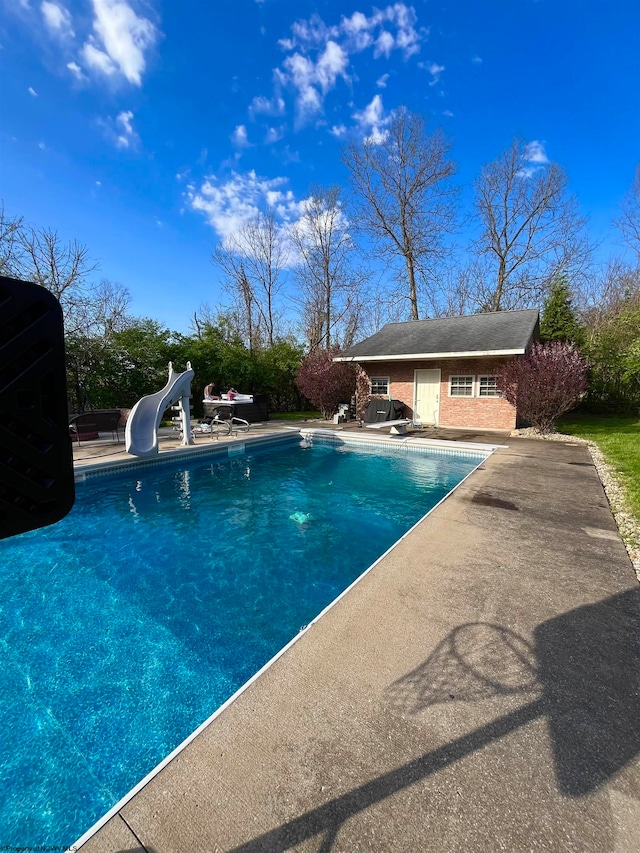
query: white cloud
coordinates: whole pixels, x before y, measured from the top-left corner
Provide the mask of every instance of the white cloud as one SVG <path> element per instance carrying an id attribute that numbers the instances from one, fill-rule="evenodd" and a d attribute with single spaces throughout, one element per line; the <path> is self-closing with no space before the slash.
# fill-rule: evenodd
<path id="1" fill-rule="evenodd" d="M 140 86 L 142 75 L 146 67 L 145 53 L 155 44 L 158 38 L 158 31 L 152 22 L 146 18 L 138 16 L 125 0 L 92 0 L 94 10 L 93 35 L 85 44 L 83 50 L 86 61 L 92 68 L 110 76 L 116 71 L 123 75 L 130 83 Z"/>
<path id="2" fill-rule="evenodd" d="M 358 33 L 369 29 L 369 21 L 363 13 L 359 12 L 354 12 L 351 18 L 343 18 L 342 25 L 345 32 L 354 33 Z"/>
<path id="3" fill-rule="evenodd" d="M 282 190 L 268 190 L 265 195 L 266 201 L 268 206 L 272 208 L 277 206 L 281 202 L 283 195 Z"/>
<path id="4" fill-rule="evenodd" d="M 110 57 L 104 52 L 95 47 L 94 43 L 88 42 L 83 46 L 83 56 L 86 63 L 89 67 L 102 73 L 106 76 L 110 76 L 116 73 L 117 69 Z"/>
<path id="5" fill-rule="evenodd" d="M 419 63 L 419 67 L 426 69 L 432 77 L 431 81 L 429 81 L 429 86 L 434 86 L 439 82 L 440 76 L 445 69 L 445 65 L 439 65 L 434 62 L 429 62 L 427 63 Z"/>
<path id="6" fill-rule="evenodd" d="M 346 72 L 348 64 L 348 56 L 341 46 L 332 40 L 328 40 L 323 51 L 318 57 L 316 62 L 298 52 L 287 58 L 283 64 L 289 80 L 297 91 L 297 105 L 298 115 L 303 121 L 322 110 L 324 98 L 327 92 L 333 89 L 339 76 L 348 79 Z"/>
<path id="7" fill-rule="evenodd" d="M 416 28 L 417 18 L 414 8 L 399 2 L 381 9 L 375 9 L 369 18 L 360 13 L 355 13 L 350 19 L 342 18 L 339 30 L 347 36 L 350 53 L 356 53 L 374 44 L 374 55 L 387 55 L 391 50 L 396 49 L 401 51 L 405 60 L 420 50 L 420 43 L 429 34 L 426 28 Z M 395 35 L 391 34 L 390 29 L 395 30 Z"/>
<path id="8" fill-rule="evenodd" d="M 453 117 L 454 115 L 454 113 L 450 110 L 444 110 L 442 114 L 447 117 Z"/>
<path id="9" fill-rule="evenodd" d="M 395 45 L 395 38 L 387 31 L 383 31 L 379 36 L 375 44 L 374 56 L 377 57 L 383 55 L 388 58 Z"/>
<path id="10" fill-rule="evenodd" d="M 282 162 L 286 164 L 293 163 L 300 163 L 301 159 L 300 155 L 298 151 L 292 151 L 289 145 L 285 145 L 284 149 L 281 154 L 281 158 Z"/>
<path id="11" fill-rule="evenodd" d="M 122 111 L 117 116 L 114 123 L 115 133 L 115 143 L 117 147 L 123 149 L 133 147 L 139 142 L 139 138 L 133 127 L 132 123 L 134 116 L 133 111 Z"/>
<path id="12" fill-rule="evenodd" d="M 544 144 L 537 140 L 533 140 L 525 145 L 522 155 L 522 159 L 525 163 L 531 165 L 525 165 L 516 172 L 518 177 L 529 179 L 537 172 L 550 163 L 544 148 Z"/>
<path id="13" fill-rule="evenodd" d="M 428 34 L 426 29 L 417 27 L 417 17 L 414 8 L 398 2 L 381 9 L 374 9 L 370 17 L 358 11 L 347 17 L 343 16 L 338 24 L 328 25 L 316 14 L 309 19 L 295 22 L 291 28 L 291 37 L 279 40 L 279 45 L 287 54 L 280 67 L 274 69 L 274 86 L 278 103 L 284 107 L 281 93 L 293 89 L 299 122 L 305 123 L 323 110 L 325 98 L 336 86 L 339 80 L 351 81 L 350 65 L 352 56 L 371 48 L 375 57 L 389 57 L 393 51 L 399 51 L 405 61 L 420 50 L 421 43 Z M 254 98 L 251 107 L 252 113 L 268 112 L 272 105 L 270 98 Z M 385 86 L 388 75 L 381 75 L 378 83 L 379 89 Z"/>
<path id="14" fill-rule="evenodd" d="M 266 134 L 265 139 L 265 144 L 273 144 L 277 142 L 283 138 L 284 134 L 284 127 L 278 127 L 280 128 L 273 127 L 269 127 Z"/>
<path id="15" fill-rule="evenodd" d="M 418 19 L 412 6 L 408 7 L 401 3 L 397 3 L 392 7 L 387 7 L 390 19 L 396 24 L 398 31 L 396 38 L 396 45 L 403 53 L 405 59 L 419 52 L 421 39 L 427 34 L 427 31 L 420 32 L 414 28 Z"/>
<path id="16" fill-rule="evenodd" d="M 379 88 L 386 88 L 388 79 L 390 75 L 387 73 L 381 76 L 376 82 L 376 86 Z"/>
<path id="17" fill-rule="evenodd" d="M 474 64 L 479 65 L 483 63 L 483 59 L 479 56 L 475 55 L 471 58 L 471 62 Z"/>
<path id="18" fill-rule="evenodd" d="M 191 184 L 187 189 L 187 199 L 192 209 L 203 214 L 216 233 L 224 242 L 239 231 L 243 225 L 260 213 L 272 210 L 281 221 L 283 228 L 291 221 L 299 217 L 299 205 L 290 189 L 286 188 L 288 178 L 280 177 L 272 179 L 260 178 L 253 169 L 244 174 L 233 172 L 228 180 L 223 181 L 211 176 L 205 179 L 198 189 Z"/>
<path id="19" fill-rule="evenodd" d="M 46 146 L 44 142 L 39 142 L 38 145 L 39 149 L 44 150 L 46 150 Z"/>
<path id="20" fill-rule="evenodd" d="M 346 133 L 346 127 L 343 123 L 339 125 L 333 125 L 329 132 L 338 138 L 343 137 Z"/>
<path id="21" fill-rule="evenodd" d="M 381 96 L 377 94 L 363 111 L 354 113 L 354 117 L 361 126 L 372 127 L 380 124 L 384 114 L 384 109 Z"/>
<path id="22" fill-rule="evenodd" d="M 69 12 L 63 5 L 45 0 L 41 4 L 41 10 L 45 23 L 51 32 L 64 37 L 72 37 L 75 35 L 72 27 L 72 20 Z"/>
<path id="23" fill-rule="evenodd" d="M 237 125 L 231 137 L 231 139 L 234 145 L 239 148 L 245 148 L 250 146 L 250 143 L 248 139 L 247 130 L 245 125 Z"/>
<path id="24" fill-rule="evenodd" d="M 315 67 L 313 61 L 297 53 L 285 60 L 285 66 L 289 74 L 289 78 L 298 92 L 297 101 L 298 112 L 302 115 L 318 112 L 322 106 L 321 96 L 313 84 L 315 80 Z"/>
<path id="25" fill-rule="evenodd" d="M 318 60 L 316 67 L 316 73 L 317 79 L 323 91 L 326 92 L 334 86 L 338 76 L 346 77 L 345 71 L 348 64 L 348 57 L 345 51 L 335 42 L 330 40 L 327 43 L 324 51 Z"/>
<path id="26" fill-rule="evenodd" d="M 346 241 L 351 242 L 351 238 L 345 234 L 350 224 L 340 203 L 332 207 L 324 205 L 320 207 L 317 200 L 307 197 L 300 202 L 299 207 L 300 219 L 292 227 L 300 237 L 314 240 L 312 223 L 316 223 L 320 230 L 327 231 L 332 228 L 335 232 L 344 234 L 340 242 Z"/>
<path id="27" fill-rule="evenodd" d="M 527 162 L 533 163 L 541 165 L 545 165 L 549 163 L 549 161 L 544 148 L 544 144 L 536 140 L 534 140 L 527 144 L 524 151 L 524 156 Z"/>
<path id="28" fill-rule="evenodd" d="M 361 12 L 356 12 L 349 18 L 343 18 L 341 24 L 342 30 L 348 38 L 352 53 L 363 51 L 373 43 L 370 20 Z"/>
<path id="29" fill-rule="evenodd" d="M 303 46 L 306 48 L 320 47 L 337 34 L 339 28 L 333 27 L 328 27 L 318 14 L 313 14 L 308 21 L 295 21 L 291 28 L 293 35 L 291 39 L 280 39 L 279 44 L 282 49 L 289 51 L 294 49 L 298 46 Z"/>
<path id="30" fill-rule="evenodd" d="M 261 96 L 253 97 L 249 110 L 253 114 L 261 113 L 274 116 L 281 115 L 285 112 L 285 102 L 281 97 L 275 96 L 271 99 Z"/>
<path id="31" fill-rule="evenodd" d="M 37 22 L 34 17 L 41 18 L 44 28 L 57 42 L 67 69 L 79 80 L 86 81 L 85 72 L 91 71 L 99 75 L 114 78 L 120 76 L 136 86 L 140 86 L 147 66 L 148 53 L 157 42 L 161 34 L 148 13 L 137 12 L 134 8 L 151 9 L 150 0 L 85 0 L 71 4 L 66 0 L 36 0 L 31 5 L 23 0 L 13 0 L 30 13 L 30 23 L 33 28 Z M 80 21 L 85 32 L 80 36 L 76 36 L 73 24 Z M 75 11 L 88 6 L 88 13 Z M 67 5 L 74 10 L 74 19 Z"/>
<path id="32" fill-rule="evenodd" d="M 385 116 L 382 99 L 380 95 L 376 94 L 372 100 L 362 111 L 354 113 L 353 117 L 357 123 L 361 131 L 365 138 L 365 142 L 373 144 L 380 144 L 386 136 L 387 131 L 384 129 L 390 120 L 390 116 Z"/>
<path id="33" fill-rule="evenodd" d="M 117 122 L 121 124 L 127 134 L 132 134 L 133 132 L 131 122 L 133 118 L 133 113 L 130 111 L 122 111 L 117 117 Z"/>
<path id="34" fill-rule="evenodd" d="M 66 66 L 77 79 L 83 81 L 87 79 L 83 73 L 80 67 L 77 63 L 72 61 L 66 64 Z"/>
<path id="35" fill-rule="evenodd" d="M 38 97 L 38 93 L 31 87 L 28 88 L 28 93 L 33 97 Z"/>
<path id="36" fill-rule="evenodd" d="M 97 187 L 101 187 L 102 186 L 102 182 L 96 179 L 95 184 Z"/>

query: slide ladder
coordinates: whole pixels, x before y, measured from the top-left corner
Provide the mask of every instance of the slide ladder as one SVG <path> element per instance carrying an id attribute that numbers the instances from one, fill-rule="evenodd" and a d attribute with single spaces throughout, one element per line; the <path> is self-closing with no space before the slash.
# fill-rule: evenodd
<path id="1" fill-rule="evenodd" d="M 127 452 L 135 456 L 150 456 L 158 454 L 158 428 L 165 410 L 178 402 L 181 407 L 183 445 L 193 444 L 189 410 L 190 385 L 195 373 L 187 361 L 187 370 L 182 373 L 176 373 L 171 362 L 169 362 L 169 376 L 167 384 L 161 391 L 141 398 L 132 409 L 127 420 L 125 432 L 125 444 Z"/>

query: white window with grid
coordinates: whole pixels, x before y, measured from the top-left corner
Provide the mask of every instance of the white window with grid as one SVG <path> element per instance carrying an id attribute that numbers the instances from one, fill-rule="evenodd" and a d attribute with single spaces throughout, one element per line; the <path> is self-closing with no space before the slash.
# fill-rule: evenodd
<path id="1" fill-rule="evenodd" d="M 497 385 L 497 377 L 488 375 L 486 376 L 478 376 L 478 397 L 500 397 L 501 395 Z"/>
<path id="2" fill-rule="evenodd" d="M 388 396 L 389 392 L 389 377 L 372 377 L 370 380 L 371 388 L 370 393 L 374 396 Z"/>
<path id="3" fill-rule="evenodd" d="M 474 397 L 474 375 L 464 375 L 462 376 L 451 376 L 449 383 L 449 393 L 451 397 Z"/>

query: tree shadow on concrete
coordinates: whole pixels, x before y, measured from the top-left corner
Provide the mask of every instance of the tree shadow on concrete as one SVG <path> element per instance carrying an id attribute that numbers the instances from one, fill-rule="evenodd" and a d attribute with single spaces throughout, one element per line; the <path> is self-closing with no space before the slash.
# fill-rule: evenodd
<path id="1" fill-rule="evenodd" d="M 438 702 L 489 700 L 493 697 L 521 695 L 529 700 L 511 712 L 362 785 L 234 849 L 234 853 L 260 853 L 285 850 L 316 836 L 321 836 L 320 853 L 330 851 L 342 825 L 353 816 L 409 786 L 432 775 L 539 718 L 548 719 L 558 790 L 564 796 L 584 797 L 598 790 L 640 752 L 640 588 L 634 588 L 592 605 L 583 606 L 540 624 L 535 630 L 533 647 L 511 629 L 482 622 L 457 627 L 440 643 L 424 663 L 389 686 L 385 698 L 396 707 L 411 714 L 425 713 Z"/>

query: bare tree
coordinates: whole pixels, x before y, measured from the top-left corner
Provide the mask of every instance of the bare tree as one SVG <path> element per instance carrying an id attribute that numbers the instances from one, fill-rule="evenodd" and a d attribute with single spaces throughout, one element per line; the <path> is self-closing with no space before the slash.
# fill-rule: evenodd
<path id="1" fill-rule="evenodd" d="M 621 312 L 630 308 L 640 308 L 640 269 L 632 267 L 617 258 L 611 258 L 603 267 L 595 272 L 588 280 L 586 286 L 582 287 L 578 293 L 578 309 L 585 326 L 587 342 L 592 342 L 604 327 L 617 320 Z"/>
<path id="2" fill-rule="evenodd" d="M 585 220 L 579 216 L 575 199 L 567 195 L 567 179 L 560 166 L 534 154 L 530 145 L 516 139 L 498 158 L 484 167 L 475 187 L 476 191 L 475 207 L 482 230 L 474 245 L 480 256 L 484 256 L 492 271 L 491 276 L 478 283 L 474 301 L 482 311 L 495 311 L 524 307 L 540 300 L 545 287 L 558 273 L 568 271 L 585 260 L 589 249 L 582 235 Z"/>
<path id="3" fill-rule="evenodd" d="M 357 331 L 360 301 L 359 290 L 365 276 L 356 271 L 352 263 L 355 247 L 341 203 L 341 189 L 337 185 L 329 188 L 315 186 L 304 203 L 302 215 L 289 232 L 297 256 L 296 279 L 300 289 L 304 325 L 310 351 L 320 347 L 329 350 L 335 343 L 342 347 L 351 345 Z"/>
<path id="4" fill-rule="evenodd" d="M 67 313 L 65 324 L 65 336 L 68 385 L 74 399 L 74 408 L 83 409 L 86 402 L 86 384 L 92 373 L 112 348 L 115 335 L 127 327 L 131 320 L 127 312 L 130 301 L 130 294 L 123 285 L 103 279 L 96 285 L 84 288 L 81 292 L 75 292 L 73 302 Z"/>
<path id="5" fill-rule="evenodd" d="M 74 240 L 66 244 L 61 241 L 56 231 L 46 228 L 38 230 L 29 228 L 22 232 L 22 244 L 30 270 L 32 280 L 49 290 L 63 304 L 66 292 L 82 285 L 90 273 L 97 269 L 97 264 L 89 261 L 87 247 Z"/>
<path id="6" fill-rule="evenodd" d="M 224 271 L 226 278 L 223 286 L 232 301 L 226 312 L 227 316 L 234 317 L 237 328 L 237 332 L 246 343 L 250 352 L 260 349 L 263 343 L 263 327 L 258 302 L 258 293 L 254 294 L 254 290 L 246 275 L 244 258 L 237 255 L 235 250 L 218 245 L 213 256 L 214 263 Z"/>
<path id="7" fill-rule="evenodd" d="M 457 193 L 451 182 L 456 167 L 448 157 L 451 145 L 439 130 L 428 136 L 425 118 L 401 108 L 394 115 L 387 129 L 359 143 L 353 142 L 344 149 L 342 159 L 349 172 L 351 184 L 356 196 L 354 218 L 361 230 L 372 238 L 377 255 L 391 264 L 399 259 L 404 269 L 397 273 L 402 285 L 395 295 L 408 303 L 410 319 L 419 319 L 419 291 L 421 282 L 429 282 L 432 288 L 436 286 L 436 269 L 445 252 L 443 237 L 452 230 L 455 219 L 455 200 Z"/>
<path id="8" fill-rule="evenodd" d="M 478 310 L 477 295 L 483 291 L 485 281 L 489 278 L 485 263 L 480 258 L 472 257 L 465 264 L 446 267 L 441 271 L 441 290 L 432 292 L 428 304 L 429 315 L 433 317 L 446 317 L 461 316 Z"/>
<path id="9" fill-rule="evenodd" d="M 65 243 L 59 237 L 56 231 L 46 228 L 38 230 L 30 227 L 21 231 L 21 244 L 23 252 L 24 277 L 49 290 L 60 302 L 64 320 L 65 335 L 73 335 L 86 334 L 95 314 L 91 304 L 94 297 L 94 287 L 89 280 L 90 274 L 99 266 L 89 259 L 87 248 L 75 240 Z"/>
<path id="10" fill-rule="evenodd" d="M 241 321 L 239 317 L 233 313 L 215 308 L 204 302 L 194 311 L 190 326 L 193 334 L 197 339 L 201 340 L 205 339 L 210 329 L 215 328 L 221 329 L 224 327 L 225 331 L 231 332 L 232 331 L 236 338 L 243 337 L 240 327 Z M 227 324 L 232 325 L 232 329 L 227 329 Z"/>
<path id="11" fill-rule="evenodd" d="M 114 334 L 124 329 L 130 321 L 128 310 L 131 298 L 128 289 L 118 282 L 102 279 L 98 284 L 84 290 L 81 298 L 76 301 L 74 312 L 74 319 L 76 327 L 81 330 L 84 335 L 99 338 L 105 347 L 111 346 Z"/>
<path id="12" fill-rule="evenodd" d="M 87 249 L 75 240 L 65 243 L 54 230 L 24 226 L 21 218 L 10 219 L 4 215 L 4 210 L 0 207 L 0 272 L 32 281 L 53 293 L 60 303 L 63 311 L 68 385 L 74 399 L 74 407 L 83 407 L 87 377 L 97 370 L 112 347 L 116 333 L 123 330 L 131 320 L 127 314 L 130 296 L 125 286 L 104 279 L 97 283 L 91 280 L 91 274 L 98 266 L 89 259 Z"/>
<path id="13" fill-rule="evenodd" d="M 631 249 L 637 253 L 639 264 L 640 262 L 640 164 L 636 168 L 635 178 L 632 186 L 624 198 L 621 205 L 621 216 L 617 219 L 615 223 L 621 231 L 626 242 Z"/>
<path id="14" fill-rule="evenodd" d="M 4 204 L 0 202 L 0 275 L 23 278 L 25 274 L 22 243 L 23 221 L 21 217 L 10 218 L 5 214 Z"/>
<path id="15" fill-rule="evenodd" d="M 406 312 L 402 310 L 402 306 L 394 300 L 388 300 L 384 298 L 384 286 L 379 281 L 373 280 L 363 285 L 360 297 L 360 304 L 358 326 L 358 335 L 361 339 L 374 334 L 386 324 L 406 320 Z"/>
<path id="16" fill-rule="evenodd" d="M 280 330 L 281 317 L 277 298 L 283 284 L 283 274 L 289 255 L 285 240 L 274 215 L 271 211 L 266 214 L 261 213 L 249 220 L 233 235 L 215 250 L 212 260 L 226 275 L 226 288 L 233 300 L 233 309 L 243 321 L 243 333 L 252 349 L 263 344 L 272 346 Z"/>
<path id="17" fill-rule="evenodd" d="M 91 273 L 97 269 L 98 264 L 89 260 L 87 248 L 75 240 L 65 243 L 59 237 L 55 230 L 44 228 L 39 230 L 29 226 L 25 226 L 21 217 L 11 218 L 5 215 L 4 206 L 0 204 L 0 273 L 32 281 L 52 292 L 61 304 L 66 321 L 73 312 L 82 313 L 82 305 L 90 299 L 100 299 L 105 290 L 104 286 L 95 287 L 88 279 Z"/>
<path id="18" fill-rule="evenodd" d="M 46 228 L 23 227 L 21 220 L 14 220 L 13 234 L 6 235 L 3 242 L 4 250 L 11 249 L 16 260 L 11 264 L 14 273 L 47 289 L 57 298 L 62 307 L 66 337 L 89 339 L 94 338 L 107 346 L 113 332 L 123 328 L 131 296 L 123 285 L 103 279 L 97 284 L 89 278 L 99 265 L 90 260 L 87 248 L 76 240 L 64 242 L 54 230 Z M 19 247 L 11 246 L 10 240 L 19 241 Z"/>

